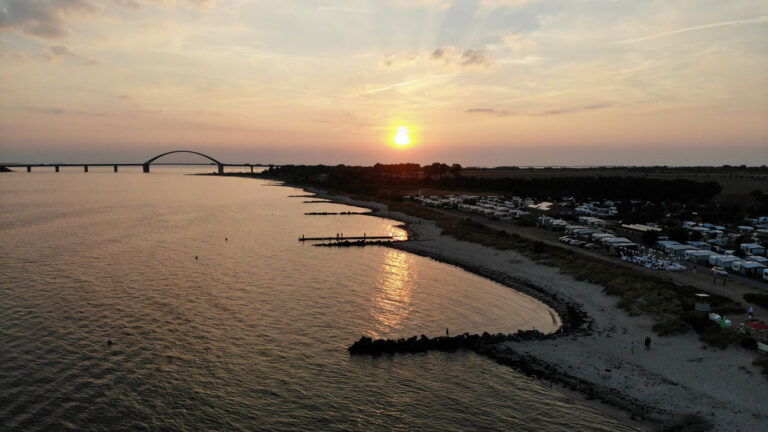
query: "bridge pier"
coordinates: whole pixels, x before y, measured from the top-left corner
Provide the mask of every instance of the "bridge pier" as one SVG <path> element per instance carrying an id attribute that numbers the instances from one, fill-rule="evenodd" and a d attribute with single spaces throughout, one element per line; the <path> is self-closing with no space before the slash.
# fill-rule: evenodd
<path id="1" fill-rule="evenodd" d="M 119 165 L 115 164 L 113 166 L 113 170 L 116 174 L 118 171 L 118 166 Z"/>
<path id="2" fill-rule="evenodd" d="M 31 172 L 31 167 L 29 164 L 27 167 L 26 165 L 26 170 L 28 173 Z"/>
<path id="3" fill-rule="evenodd" d="M 143 167 L 143 173 L 149 173 L 150 171 L 149 164 L 144 164 Z"/>
<path id="4" fill-rule="evenodd" d="M 55 171 L 56 173 L 60 172 L 60 166 L 56 165 L 55 167 Z"/>
<path id="5" fill-rule="evenodd" d="M 252 174 L 254 173 L 254 169 L 253 165 L 250 165 L 250 173 Z"/>
<path id="6" fill-rule="evenodd" d="M 224 172 L 224 168 L 223 164 L 218 164 L 218 174 L 223 174 Z"/>
<path id="7" fill-rule="evenodd" d="M 88 165 L 83 165 L 84 169 L 84 173 L 85 171 L 87 174 L 88 170 Z"/>

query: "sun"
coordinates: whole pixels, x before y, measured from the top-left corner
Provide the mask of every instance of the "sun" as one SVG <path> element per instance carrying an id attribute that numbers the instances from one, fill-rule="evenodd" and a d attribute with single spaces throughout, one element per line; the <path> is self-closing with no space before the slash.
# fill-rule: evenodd
<path id="1" fill-rule="evenodd" d="M 405 146 L 411 143 L 411 139 L 409 135 L 411 131 L 405 126 L 397 126 L 397 132 L 393 139 L 394 143 L 399 146 Z"/>

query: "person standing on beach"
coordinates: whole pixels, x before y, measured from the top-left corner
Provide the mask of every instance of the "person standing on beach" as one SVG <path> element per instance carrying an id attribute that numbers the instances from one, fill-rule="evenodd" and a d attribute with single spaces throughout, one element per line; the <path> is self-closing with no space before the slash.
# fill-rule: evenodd
<path id="1" fill-rule="evenodd" d="M 651 347 L 651 340 L 649 336 L 648 335 L 645 339 L 645 349 L 650 351 Z"/>
<path id="2" fill-rule="evenodd" d="M 635 350 L 635 345 L 633 341 L 631 344 L 631 353 L 634 354 Z"/>
<path id="3" fill-rule="evenodd" d="M 751 319 L 754 317 L 754 309 L 753 305 L 750 305 L 748 314 L 748 318 Z"/>

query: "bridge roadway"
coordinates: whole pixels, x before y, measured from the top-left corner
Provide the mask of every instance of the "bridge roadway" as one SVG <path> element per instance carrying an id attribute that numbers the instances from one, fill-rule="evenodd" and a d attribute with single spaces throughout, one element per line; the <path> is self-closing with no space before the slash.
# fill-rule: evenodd
<path id="1" fill-rule="evenodd" d="M 83 172 L 89 172 L 89 167 L 113 167 L 113 172 L 118 172 L 118 167 L 144 167 L 145 163 L 40 163 L 36 164 L 26 163 L 0 163 L 0 167 L 13 168 L 26 168 L 26 172 L 31 172 L 33 167 L 38 168 L 53 167 L 56 172 L 60 172 L 60 167 L 83 167 Z M 161 163 L 158 165 L 181 166 L 217 166 L 219 175 L 224 173 L 224 167 L 249 167 L 251 173 L 254 173 L 254 167 L 269 166 L 269 164 L 250 164 L 246 163 L 240 164 L 222 163 L 218 164 L 210 163 Z M 148 168 L 142 172 L 149 173 Z"/>
<path id="2" fill-rule="evenodd" d="M 32 167 L 54 167 L 55 172 L 60 172 L 60 167 L 82 166 L 85 173 L 89 171 L 89 167 L 97 167 L 112 166 L 114 172 L 118 172 L 118 167 L 137 166 L 141 166 L 144 173 L 149 173 L 152 162 L 164 156 L 175 153 L 188 153 L 201 156 L 212 161 L 208 163 L 167 163 L 163 165 L 216 165 L 218 174 L 224 174 L 224 166 L 237 167 L 249 167 L 251 173 L 254 173 L 254 166 L 266 166 L 262 164 L 250 164 L 246 163 L 240 164 L 233 164 L 223 163 L 205 154 L 199 152 L 188 150 L 173 150 L 156 156 L 143 163 L 50 163 L 42 164 L 20 163 L 0 163 L 0 167 L 8 168 L 17 167 L 25 167 L 27 172 L 31 172 Z"/>

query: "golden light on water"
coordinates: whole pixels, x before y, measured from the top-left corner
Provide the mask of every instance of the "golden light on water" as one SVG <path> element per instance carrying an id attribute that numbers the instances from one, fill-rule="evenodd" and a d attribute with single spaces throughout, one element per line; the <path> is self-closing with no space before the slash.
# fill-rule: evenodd
<path id="1" fill-rule="evenodd" d="M 376 322 L 377 337 L 382 337 L 397 327 L 410 314 L 413 287 L 416 279 L 413 257 L 403 252 L 395 250 L 388 250 L 376 286 L 374 297 L 372 313 Z"/>
<path id="2" fill-rule="evenodd" d="M 411 132 L 407 126 L 397 126 L 397 132 L 393 139 L 394 143 L 399 146 L 408 146 L 411 142 L 410 134 Z"/>
<path id="3" fill-rule="evenodd" d="M 397 227 L 389 226 L 387 230 L 387 234 L 393 238 L 395 240 L 399 241 L 403 241 L 408 240 L 408 235 L 407 231 L 401 228 Z"/>

